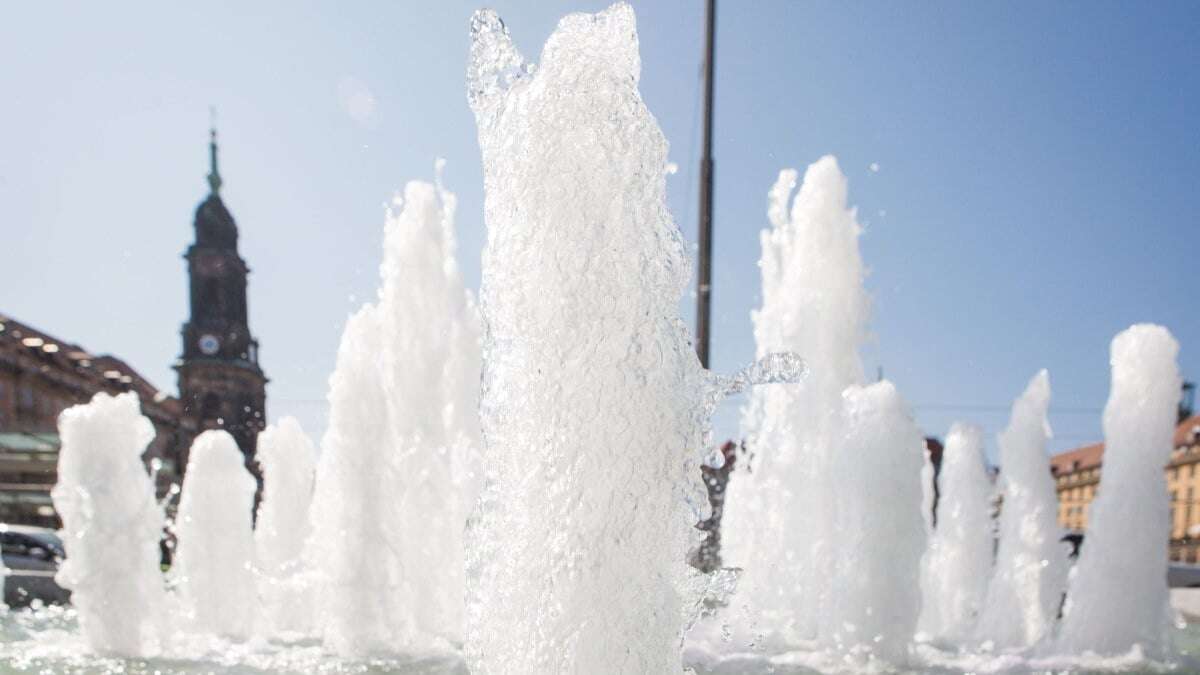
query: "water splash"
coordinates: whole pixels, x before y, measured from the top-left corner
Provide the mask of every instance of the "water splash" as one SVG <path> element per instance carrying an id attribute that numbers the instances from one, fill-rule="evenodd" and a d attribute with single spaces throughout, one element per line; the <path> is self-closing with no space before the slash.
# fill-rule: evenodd
<path id="1" fill-rule="evenodd" d="M 1048 373 L 1043 369 L 1031 379 L 1022 395 L 1013 403 L 1009 424 L 999 437 L 1000 460 L 1003 472 L 1003 506 L 1000 514 L 999 537 L 995 568 L 976 631 L 976 639 L 1000 651 L 1026 648 L 1048 636 L 1055 623 L 1065 589 L 1068 564 L 1065 547 L 1059 540 L 1061 529 L 1057 521 L 1058 503 L 1054 481 L 1050 471 L 1046 449 L 1051 433 L 1047 415 L 1051 392 Z"/>
<path id="2" fill-rule="evenodd" d="M 255 566 L 258 573 L 258 587 L 263 625 L 259 633 L 271 636 L 287 633 L 307 633 L 311 631 L 314 612 L 312 591 L 303 561 L 304 545 L 310 534 L 310 511 L 317 454 L 314 445 L 295 418 L 284 417 L 258 435 L 256 458 L 262 468 L 264 487 L 255 527 Z"/>
<path id="3" fill-rule="evenodd" d="M 153 655 L 160 647 L 165 598 L 163 581 L 159 568 L 159 541 L 163 533 L 164 513 L 155 499 L 155 488 L 140 458 L 155 434 L 151 422 L 141 414 L 138 396 L 133 392 L 112 396 L 99 392 L 90 403 L 69 408 L 59 417 L 59 430 L 62 440 L 58 466 L 58 482 L 51 495 L 63 523 L 62 538 L 67 557 L 56 578 L 62 586 L 73 590 L 72 601 L 78 612 L 80 626 L 89 646 L 97 653 L 135 657 Z"/>
<path id="4" fill-rule="evenodd" d="M 1057 649 L 1067 653 L 1123 654 L 1136 647 L 1152 659 L 1171 656 L 1170 632 L 1171 618 L 1165 574 L 1170 525 L 1164 468 L 1170 458 L 1182 382 L 1176 361 L 1180 346 L 1165 327 L 1140 323 L 1115 336 L 1111 346 L 1112 389 L 1103 416 L 1105 439 L 1104 470 L 1096 500 L 1091 504 L 1090 525 L 1070 586 Z"/>
<path id="5" fill-rule="evenodd" d="M 175 527 L 178 540 L 175 557 L 169 574 L 183 618 L 180 627 L 187 631 L 242 639 L 252 635 L 256 619 L 257 604 L 252 566 L 254 547 L 251 521 L 257 481 L 246 469 L 243 456 L 232 436 L 223 430 L 209 430 L 197 436 L 190 450 Z"/>
<path id="6" fill-rule="evenodd" d="M 937 525 L 930 538 L 922 563 L 922 609 L 918 626 L 920 631 L 935 641 L 957 645 L 968 637 L 982 608 L 992 567 L 993 542 L 990 506 L 992 487 L 984 461 L 982 429 L 974 425 L 954 423 L 946 438 L 941 469 L 938 481 L 940 498 L 937 509 Z"/>
<path id="7" fill-rule="evenodd" d="M 476 410 L 479 376 L 479 318 L 472 298 L 464 289 L 455 258 L 454 225 L 455 197 L 441 186 L 439 161 L 437 184 L 411 181 L 387 212 L 379 300 L 362 308 L 347 321 L 330 387 L 330 423 L 318 467 L 313 509 L 314 531 L 308 556 L 317 571 L 321 632 L 328 647 L 343 655 L 417 653 L 433 649 L 452 649 L 463 640 L 463 534 L 468 508 L 478 490 L 479 425 Z"/>
<path id="8" fill-rule="evenodd" d="M 808 364 L 799 355 L 789 352 L 769 353 L 732 376 L 710 374 L 712 397 L 717 400 L 748 391 L 753 385 L 774 384 L 798 384 L 809 376 Z"/>

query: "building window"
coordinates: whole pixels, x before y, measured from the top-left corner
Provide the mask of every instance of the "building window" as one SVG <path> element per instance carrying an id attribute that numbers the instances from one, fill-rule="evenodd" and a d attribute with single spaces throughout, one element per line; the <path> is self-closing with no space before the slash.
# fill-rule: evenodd
<path id="1" fill-rule="evenodd" d="M 18 406 L 21 410 L 32 411 L 34 408 L 34 397 L 32 388 L 28 384 L 20 386 L 18 393 Z"/>
<path id="2" fill-rule="evenodd" d="M 1173 530 L 1177 527 L 1178 519 L 1177 520 L 1178 512 L 1177 491 L 1170 491 L 1170 507 L 1172 530 Z"/>
<path id="3" fill-rule="evenodd" d="M 205 394 L 202 400 L 200 416 L 202 420 L 208 420 L 216 418 L 220 416 L 220 401 L 218 396 L 212 392 Z"/>
<path id="4" fill-rule="evenodd" d="M 211 317 L 220 315 L 220 302 L 221 298 L 217 279 L 209 277 L 201 280 L 198 299 L 200 307 L 194 308 L 196 315 Z"/>
<path id="5" fill-rule="evenodd" d="M 1187 500 L 1185 505 L 1184 528 L 1183 536 L 1187 537 L 1190 536 L 1190 531 L 1192 523 L 1192 514 L 1193 488 L 1189 487 L 1187 490 Z"/>

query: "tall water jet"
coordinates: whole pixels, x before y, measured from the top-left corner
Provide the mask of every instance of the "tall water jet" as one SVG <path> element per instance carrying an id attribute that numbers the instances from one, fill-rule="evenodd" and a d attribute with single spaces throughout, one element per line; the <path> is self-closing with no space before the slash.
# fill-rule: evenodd
<path id="1" fill-rule="evenodd" d="M 938 479 L 940 498 L 937 508 L 936 524 L 922 562 L 922 607 L 918 629 L 932 640 L 957 644 L 967 638 L 982 608 L 992 567 L 993 543 L 990 509 L 991 486 L 984 460 L 982 431 L 978 426 L 956 423 L 951 428 L 946 438 L 941 470 Z"/>
<path id="2" fill-rule="evenodd" d="M 1051 433 L 1047 414 L 1051 391 L 1048 373 L 1044 369 L 1033 377 L 1022 395 L 1014 402 L 1008 427 L 998 436 L 1003 494 L 996 564 L 976 631 L 976 639 L 998 650 L 1021 649 L 1031 646 L 1048 635 L 1056 620 L 1065 589 L 1068 564 L 1065 546 L 1060 542 L 1061 530 L 1057 520 L 1058 504 L 1054 480 L 1050 472 L 1046 449 Z"/>
<path id="3" fill-rule="evenodd" d="M 469 542 L 468 660 L 475 673 L 679 673 L 686 554 L 699 540 L 693 527 L 705 498 L 699 470 L 707 382 L 677 311 L 690 271 L 682 239 L 665 206 L 666 140 L 637 91 L 640 67 L 634 13 L 627 4 L 619 4 L 595 15 L 573 14 L 562 19 L 544 47 L 536 70 L 519 55 L 499 17 L 486 9 L 473 16 L 469 98 L 476 116 L 483 159 L 488 240 L 483 259 L 481 302 L 486 327 L 481 412 L 485 442 L 486 483 Z"/>
<path id="4" fill-rule="evenodd" d="M 395 530 L 385 525 L 397 519 L 389 485 L 397 469 L 386 426 L 388 409 L 380 354 L 385 347 L 377 305 L 366 305 L 349 318 L 343 332 L 328 396 L 330 406 L 329 427 L 322 442 L 323 450 L 318 462 L 313 503 L 313 534 L 305 557 L 317 572 L 318 594 L 316 601 L 321 609 L 318 629 L 327 647 L 343 655 L 387 651 L 395 645 L 391 634 L 403 616 L 403 599 L 397 591 L 401 575 L 396 554 L 402 544 Z"/>
<path id="5" fill-rule="evenodd" d="M 412 181 L 387 212 L 378 302 L 364 306 L 347 322 L 330 388 L 330 422 L 317 472 L 313 545 L 308 554 L 317 570 L 321 589 L 322 632 L 328 646 L 343 654 L 421 651 L 460 643 L 463 635 L 464 577 L 463 533 L 469 508 L 478 490 L 479 425 L 476 410 L 479 376 L 479 317 L 472 298 L 464 289 L 455 259 L 453 220 L 455 198 L 438 185 Z"/>
<path id="6" fill-rule="evenodd" d="M 58 423 L 62 443 L 58 464 L 58 482 L 51 494 L 63 524 L 61 535 L 67 557 L 57 575 L 58 584 L 73 591 L 72 602 L 77 610 L 82 631 L 90 648 L 100 653 L 134 657 L 151 655 L 159 651 L 165 598 L 159 544 L 163 535 L 164 513 L 155 498 L 155 488 L 141 457 L 154 435 L 152 423 L 141 414 L 138 396 L 133 392 L 112 396 L 100 392 L 87 404 L 74 406 L 61 413 Z"/>
<path id="7" fill-rule="evenodd" d="M 909 409 L 890 382 L 885 380 L 864 387 L 850 386 L 844 393 L 845 434 L 831 460 L 828 480 L 836 487 L 831 526 L 838 535 L 831 543 L 831 554 L 836 562 L 827 581 L 831 598 L 822 608 L 819 642 L 858 661 L 860 666 L 878 659 L 897 665 L 908 660 L 908 646 L 915 632 L 921 604 L 919 586 L 920 564 L 925 545 L 925 525 L 920 511 L 923 498 L 920 479 L 924 441 L 913 420 Z"/>
<path id="8" fill-rule="evenodd" d="M 267 427 L 258 437 L 256 457 L 262 469 L 264 485 L 254 533 L 255 557 L 261 607 L 262 632 L 269 635 L 291 632 L 309 632 L 314 608 L 311 590 L 305 584 L 303 550 L 310 533 L 310 514 L 316 459 L 316 449 L 295 418 L 288 416 Z"/>
<path id="9" fill-rule="evenodd" d="M 256 618 L 255 582 L 252 566 L 254 551 L 252 520 L 256 480 L 246 469 L 243 456 L 232 436 L 224 430 L 209 430 L 198 435 L 192 445 L 182 487 L 182 494 L 174 528 L 177 536 L 176 554 L 169 574 L 185 617 L 184 628 L 190 631 L 242 639 L 252 634 Z"/>
<path id="10" fill-rule="evenodd" d="M 1069 590 L 1057 651 L 1118 656 L 1134 650 L 1157 660 L 1171 656 L 1170 628 L 1171 620 L 1166 575 L 1169 533 L 1169 505 L 1163 468 L 1170 458 L 1182 382 L 1176 361 L 1179 345 L 1167 329 L 1153 324 L 1137 324 L 1117 335 L 1111 344 L 1111 388 L 1103 419 L 1105 439 L 1104 470 L 1098 495 L 1090 508 L 1089 527 Z"/>
<path id="11" fill-rule="evenodd" d="M 829 603 L 835 492 L 843 488 L 829 479 L 830 464 L 844 432 L 842 391 L 864 379 L 858 349 L 864 339 L 869 303 L 863 284 L 863 267 L 857 243 L 861 232 L 854 209 L 847 206 L 847 181 L 834 157 L 827 155 L 808 167 L 798 194 L 790 201 L 796 187 L 797 171 L 784 169 L 769 194 L 768 216 L 771 227 L 760 234 L 763 307 L 752 314 L 758 356 L 789 349 L 818 365 L 804 384 L 755 389 L 743 413 L 742 428 L 748 451 L 730 482 L 723 527 L 729 561 L 746 570 L 739 584 L 739 599 L 750 613 L 750 640 L 757 634 L 788 644 L 817 637 L 821 605 Z"/>

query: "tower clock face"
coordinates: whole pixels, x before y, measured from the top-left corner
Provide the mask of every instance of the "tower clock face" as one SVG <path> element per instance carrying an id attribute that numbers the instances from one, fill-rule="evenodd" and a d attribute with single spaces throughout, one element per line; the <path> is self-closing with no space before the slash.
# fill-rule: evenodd
<path id="1" fill-rule="evenodd" d="M 201 352 L 206 355 L 212 355 L 216 353 L 220 346 L 218 338 L 210 334 L 203 334 L 198 341 L 198 346 Z"/>

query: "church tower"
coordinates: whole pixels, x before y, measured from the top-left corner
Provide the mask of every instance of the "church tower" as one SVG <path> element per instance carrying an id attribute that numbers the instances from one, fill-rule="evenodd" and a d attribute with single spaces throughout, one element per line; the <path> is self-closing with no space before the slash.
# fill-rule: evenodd
<path id="1" fill-rule="evenodd" d="M 190 317 L 181 329 L 183 344 L 182 354 L 176 366 L 183 417 L 194 422 L 196 430 L 225 429 L 235 438 L 251 472 L 262 481 L 255 458 L 256 439 L 265 424 L 265 385 L 268 381 L 258 363 L 258 344 L 249 331 L 247 309 L 247 265 L 237 252 L 238 233 L 235 221 L 219 196 L 222 181 L 218 171 L 216 132 L 213 128 L 210 141 L 211 171 L 207 178 L 211 193 L 197 208 L 194 219 L 195 241 L 186 252 L 190 292 Z M 180 469 L 186 468 L 187 448 L 180 452 Z"/>

